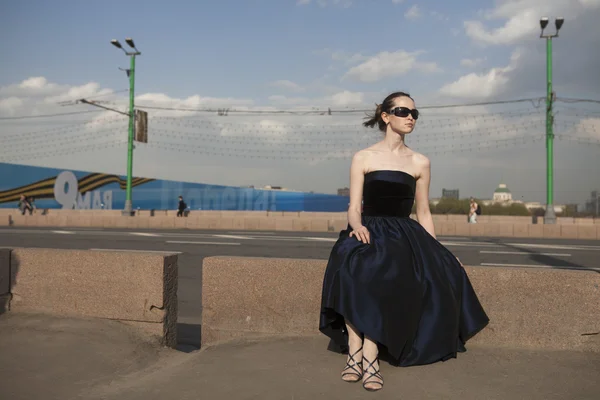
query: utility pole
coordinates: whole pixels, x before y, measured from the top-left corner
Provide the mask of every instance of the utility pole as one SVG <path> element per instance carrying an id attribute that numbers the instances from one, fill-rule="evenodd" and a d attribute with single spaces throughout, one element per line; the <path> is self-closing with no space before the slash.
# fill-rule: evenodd
<path id="1" fill-rule="evenodd" d="M 126 71 L 129 78 L 130 89 L 129 92 L 129 123 L 128 136 L 127 161 L 126 198 L 123 213 L 123 215 L 128 216 L 133 215 L 132 202 L 132 176 L 133 166 L 134 134 L 135 121 L 134 98 L 135 76 L 135 57 L 142 54 L 136 48 L 132 39 L 127 37 L 125 41 L 135 51 L 131 52 L 127 52 L 121 45 L 118 40 L 114 39 L 111 42 L 114 46 L 123 50 L 126 55 L 130 57 L 130 69 Z"/>
<path id="2" fill-rule="evenodd" d="M 554 168 L 553 161 L 553 142 L 554 138 L 553 129 L 553 107 L 554 95 L 552 81 L 552 38 L 558 37 L 558 33 L 564 22 L 564 18 L 556 18 L 555 23 L 556 33 L 552 35 L 544 35 L 544 30 L 547 26 L 549 21 L 548 17 L 543 17 L 540 21 L 541 31 L 540 38 L 546 38 L 546 66 L 547 84 L 546 107 L 546 136 L 547 180 L 546 207 L 544 218 L 544 224 L 556 224 L 556 218 L 553 198 L 554 188 L 554 179 L 553 172 Z"/>

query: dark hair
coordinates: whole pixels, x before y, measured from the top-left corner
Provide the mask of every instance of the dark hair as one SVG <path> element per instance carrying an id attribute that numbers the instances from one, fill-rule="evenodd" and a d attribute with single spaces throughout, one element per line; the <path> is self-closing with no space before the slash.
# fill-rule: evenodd
<path id="1" fill-rule="evenodd" d="M 413 99 L 408 93 L 402 92 L 394 92 L 386 97 L 382 103 L 376 106 L 375 112 L 371 115 L 367 114 L 366 121 L 362 124 L 366 127 L 372 128 L 377 124 L 380 131 L 385 132 L 387 127 L 387 125 L 381 117 L 382 112 L 389 112 L 394 105 L 394 100 L 399 97 L 407 97 Z"/>

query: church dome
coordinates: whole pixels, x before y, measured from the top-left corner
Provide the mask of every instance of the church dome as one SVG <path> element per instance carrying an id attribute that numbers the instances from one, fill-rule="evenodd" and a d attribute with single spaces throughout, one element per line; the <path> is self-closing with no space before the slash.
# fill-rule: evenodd
<path id="1" fill-rule="evenodd" d="M 507 188 L 506 184 L 500 184 L 496 190 L 495 189 L 494 193 L 511 193 L 509 189 Z"/>

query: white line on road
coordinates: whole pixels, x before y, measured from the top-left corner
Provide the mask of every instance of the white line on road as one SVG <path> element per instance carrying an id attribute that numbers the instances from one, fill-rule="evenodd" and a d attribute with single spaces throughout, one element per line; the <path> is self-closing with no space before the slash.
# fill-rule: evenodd
<path id="1" fill-rule="evenodd" d="M 212 245 L 241 245 L 241 243 L 229 242 L 209 242 L 189 241 L 166 241 L 166 243 L 179 244 L 191 244 Z"/>
<path id="2" fill-rule="evenodd" d="M 77 232 L 70 231 L 54 230 L 51 232 L 58 234 L 74 234 Z"/>
<path id="3" fill-rule="evenodd" d="M 235 239 L 248 240 L 252 240 L 252 238 L 247 236 L 226 235 L 218 234 L 214 234 L 216 235 L 211 235 L 214 237 L 228 239 Z"/>
<path id="4" fill-rule="evenodd" d="M 490 243 L 480 242 L 456 242 L 444 241 L 440 241 L 441 244 L 445 246 L 450 246 L 471 247 L 501 247 L 501 244 Z"/>
<path id="5" fill-rule="evenodd" d="M 493 254 L 514 255 L 535 255 L 552 256 L 556 256 L 571 257 L 571 254 L 563 253 L 542 253 L 524 252 L 520 252 L 500 251 L 479 251 L 479 253 L 486 254 Z"/>
<path id="6" fill-rule="evenodd" d="M 576 245 L 566 245 L 544 244 L 540 244 L 518 243 L 506 243 L 507 246 L 511 246 L 529 248 L 557 249 L 564 250 L 585 250 L 600 251 L 600 246 Z"/>
<path id="7" fill-rule="evenodd" d="M 583 270 L 581 271 L 589 270 L 600 271 L 600 268 L 586 267 L 564 266 L 541 265 L 531 264 L 514 264 L 492 263 L 481 263 L 480 266 L 504 267 L 527 268 L 537 268 L 560 269 L 566 269 Z"/>
<path id="8" fill-rule="evenodd" d="M 305 239 L 319 241 L 331 242 L 335 242 L 339 239 L 335 238 L 331 238 L 317 237 L 302 237 Z"/>
<path id="9" fill-rule="evenodd" d="M 229 234 L 250 234 L 254 236 L 255 235 L 276 235 L 276 233 L 274 232 L 268 232 L 256 231 L 256 233 L 253 231 L 230 231 Z"/>
<path id="10" fill-rule="evenodd" d="M 149 250 L 127 249 L 111 249 L 95 248 L 91 248 L 88 250 L 95 251 L 102 251 L 123 252 L 131 252 L 150 253 L 171 254 L 181 254 L 184 252 L 176 251 L 165 251 Z"/>
<path id="11" fill-rule="evenodd" d="M 162 235 L 154 233 L 138 232 L 130 232 L 131 235 L 139 236 L 152 237 L 159 237 Z"/>

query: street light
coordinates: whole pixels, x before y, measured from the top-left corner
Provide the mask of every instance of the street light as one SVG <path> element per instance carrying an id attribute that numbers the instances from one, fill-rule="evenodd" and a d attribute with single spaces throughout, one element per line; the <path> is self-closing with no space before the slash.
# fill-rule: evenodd
<path id="1" fill-rule="evenodd" d="M 549 23 L 549 17 L 542 17 L 540 21 L 541 32 L 540 37 L 546 39 L 547 47 L 547 59 L 546 63 L 547 75 L 546 117 L 546 138 L 547 160 L 547 181 L 546 208 L 544 218 L 544 224 L 556 224 L 556 215 L 554 210 L 553 197 L 553 141 L 554 137 L 553 130 L 553 104 L 554 96 L 552 84 L 552 38 L 558 37 L 558 33 L 564 23 L 564 18 L 556 18 L 555 23 L 556 33 L 551 35 L 543 33 Z"/>
<path id="2" fill-rule="evenodd" d="M 129 123 L 128 138 L 127 161 L 126 197 L 123 215 L 132 216 L 132 179 L 133 157 L 134 126 L 135 122 L 134 101 L 135 65 L 135 57 L 141 54 L 136 48 L 132 38 L 126 38 L 125 42 L 135 51 L 129 52 L 124 49 L 118 40 L 114 39 L 110 41 L 114 46 L 124 51 L 126 55 L 130 57 L 130 69 L 126 70 L 129 78 L 130 87 L 129 92 Z"/>

